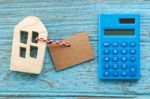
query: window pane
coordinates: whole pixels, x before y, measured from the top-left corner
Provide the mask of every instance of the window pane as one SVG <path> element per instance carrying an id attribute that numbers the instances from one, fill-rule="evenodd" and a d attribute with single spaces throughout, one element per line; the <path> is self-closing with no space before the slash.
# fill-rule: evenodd
<path id="1" fill-rule="evenodd" d="M 36 39 L 38 36 L 38 32 L 34 32 L 33 30 L 32 35 L 32 41 L 33 43 L 37 43 L 36 40 Z"/>
<path id="2" fill-rule="evenodd" d="M 25 58 L 26 54 L 26 48 L 20 47 L 20 57 Z"/>
<path id="3" fill-rule="evenodd" d="M 21 33 L 21 38 L 20 36 L 21 42 L 21 43 L 25 43 L 26 45 L 28 37 L 28 32 L 24 31 L 19 32 Z"/>
<path id="4" fill-rule="evenodd" d="M 30 46 L 30 57 L 35 58 L 37 58 L 38 47 L 32 46 Z"/>

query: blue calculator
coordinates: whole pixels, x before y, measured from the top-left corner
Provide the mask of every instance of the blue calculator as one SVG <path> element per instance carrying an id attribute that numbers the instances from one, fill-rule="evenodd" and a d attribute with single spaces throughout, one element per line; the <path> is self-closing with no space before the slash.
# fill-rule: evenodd
<path id="1" fill-rule="evenodd" d="M 99 17 L 99 42 L 99 78 L 102 80 L 138 80 L 140 77 L 140 15 L 136 14 L 101 14 Z"/>

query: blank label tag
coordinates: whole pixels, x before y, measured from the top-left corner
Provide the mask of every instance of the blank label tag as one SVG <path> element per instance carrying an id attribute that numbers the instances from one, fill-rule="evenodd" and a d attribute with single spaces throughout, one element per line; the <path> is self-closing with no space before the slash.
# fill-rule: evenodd
<path id="1" fill-rule="evenodd" d="M 95 57 L 93 51 L 92 47 L 89 41 L 89 39 L 87 33 L 81 33 L 79 34 L 74 36 L 68 39 L 62 40 L 69 43 L 71 43 L 71 47 L 57 46 L 52 45 L 48 45 L 50 51 L 55 67 L 57 71 L 65 69 L 70 67 L 74 65 L 76 65 L 89 60 L 94 58 Z"/>

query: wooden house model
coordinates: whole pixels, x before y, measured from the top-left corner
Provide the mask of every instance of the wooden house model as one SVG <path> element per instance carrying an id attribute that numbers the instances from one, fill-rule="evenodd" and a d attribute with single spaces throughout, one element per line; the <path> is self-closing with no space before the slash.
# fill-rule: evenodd
<path id="1" fill-rule="evenodd" d="M 46 43 L 42 42 L 37 42 L 35 41 L 37 37 L 43 38 L 47 40 L 48 33 L 45 27 L 38 17 L 30 16 L 28 17 L 27 17 L 18 24 L 16 26 L 14 30 L 13 40 L 12 49 L 11 59 L 10 70 L 15 71 L 30 73 L 36 74 L 40 74 L 42 70 L 43 66 L 44 59 L 46 46 Z"/>

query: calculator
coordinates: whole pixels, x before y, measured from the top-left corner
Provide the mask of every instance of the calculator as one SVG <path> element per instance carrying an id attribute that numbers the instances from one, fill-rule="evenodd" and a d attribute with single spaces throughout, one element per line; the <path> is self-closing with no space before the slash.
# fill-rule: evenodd
<path id="1" fill-rule="evenodd" d="M 104 80 L 138 80 L 140 77 L 140 15 L 138 14 L 100 14 L 99 17 L 99 62 L 99 79 Z"/>

